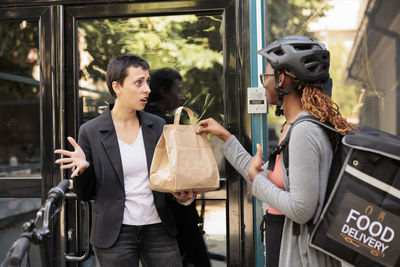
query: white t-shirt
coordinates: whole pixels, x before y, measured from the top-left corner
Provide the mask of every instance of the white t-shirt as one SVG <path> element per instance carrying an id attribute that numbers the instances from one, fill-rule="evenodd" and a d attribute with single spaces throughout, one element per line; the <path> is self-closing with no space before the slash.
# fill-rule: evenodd
<path id="1" fill-rule="evenodd" d="M 139 132 L 139 133 L 134 143 L 128 144 L 120 140 L 118 140 L 121 155 L 123 171 L 125 195 L 126 196 L 125 203 L 123 220 L 123 224 L 130 225 L 144 225 L 162 222 L 155 207 L 153 195 L 149 185 L 149 177 L 147 165 L 146 155 L 141 126 Z"/>

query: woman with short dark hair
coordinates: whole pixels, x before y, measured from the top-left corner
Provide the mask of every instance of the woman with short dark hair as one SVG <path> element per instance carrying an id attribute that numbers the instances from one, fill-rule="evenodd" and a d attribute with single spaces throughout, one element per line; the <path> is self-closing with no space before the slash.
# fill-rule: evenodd
<path id="1" fill-rule="evenodd" d="M 111 94 L 115 99 L 115 103 L 109 105 L 101 115 L 83 124 L 79 130 L 78 145 L 72 137 L 68 138 L 75 151 L 58 150 L 54 152 L 66 156 L 55 161 L 62 164 L 61 169 L 75 168 L 71 176 L 74 180 L 74 190 L 80 199 L 87 200 L 94 198 L 93 217 L 91 235 L 91 243 L 101 266 L 119 266 L 126 267 L 139 266 L 139 260 L 146 266 L 161 267 L 182 266 L 181 258 L 176 239 L 176 228 L 172 213 L 168 203 L 168 197 L 166 193 L 152 191 L 149 186 L 149 172 L 155 147 L 162 133 L 165 122 L 158 117 L 143 111 L 151 91 L 149 87 L 149 64 L 142 57 L 132 54 L 124 54 L 111 59 L 107 69 L 107 85 Z M 185 202 L 193 197 L 193 192 L 186 194 L 175 194 L 181 202 Z"/>

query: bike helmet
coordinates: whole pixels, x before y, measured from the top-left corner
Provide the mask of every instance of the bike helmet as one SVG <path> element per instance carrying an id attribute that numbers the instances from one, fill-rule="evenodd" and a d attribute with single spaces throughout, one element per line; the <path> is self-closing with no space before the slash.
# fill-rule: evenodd
<path id="1" fill-rule="evenodd" d="M 278 71 L 285 69 L 293 73 L 298 80 L 303 84 L 306 84 L 318 82 L 324 83 L 328 81 L 329 75 L 330 55 L 324 44 L 305 36 L 287 36 L 273 42 L 263 49 L 258 51 L 257 53 L 267 58 L 273 69 Z"/>
<path id="2" fill-rule="evenodd" d="M 257 53 L 265 57 L 275 71 L 275 89 L 278 93 L 278 99 L 277 108 L 275 114 L 278 116 L 283 115 L 282 104 L 284 95 L 288 94 L 292 90 L 300 85 L 307 85 L 324 89 L 330 80 L 329 73 L 330 55 L 324 44 L 305 36 L 287 36 L 273 42 L 263 49 L 258 51 Z M 285 89 L 280 89 L 278 81 L 278 72 L 283 70 L 286 70 L 294 74 L 295 78 L 289 77 L 293 82 L 289 88 Z"/>

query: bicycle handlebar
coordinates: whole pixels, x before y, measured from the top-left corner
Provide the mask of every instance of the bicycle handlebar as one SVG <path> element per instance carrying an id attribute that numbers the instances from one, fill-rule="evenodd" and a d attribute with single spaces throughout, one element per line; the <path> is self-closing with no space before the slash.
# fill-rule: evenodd
<path id="1" fill-rule="evenodd" d="M 13 244 L 7 254 L 5 260 L 1 263 L 0 267 L 9 267 L 20 266 L 21 262 L 31 243 L 38 244 L 42 242 L 44 237 L 49 236 L 50 232 L 49 228 L 49 223 L 51 215 L 51 209 L 55 204 L 56 208 L 53 215 L 55 215 L 59 212 L 62 201 L 61 201 L 71 184 L 71 180 L 67 179 L 62 181 L 56 186 L 50 189 L 48 193 L 48 198 L 42 206 L 37 213 L 36 219 L 25 223 L 23 227 L 24 231 L 21 235 Z M 37 229 L 37 223 L 41 217 L 43 220 L 41 229 Z"/>
<path id="2" fill-rule="evenodd" d="M 56 200 L 57 200 L 63 197 L 66 191 L 67 191 L 71 184 L 71 180 L 67 179 L 66 179 L 62 181 L 57 185 L 57 186 L 50 189 L 48 193 L 48 198 L 53 198 Z"/>
<path id="3" fill-rule="evenodd" d="M 28 237 L 22 236 L 13 244 L 13 248 L 14 248 L 10 256 L 10 264 L 12 265 L 19 266 L 19 265 L 21 262 L 25 253 L 30 245 L 30 241 L 29 241 Z"/>

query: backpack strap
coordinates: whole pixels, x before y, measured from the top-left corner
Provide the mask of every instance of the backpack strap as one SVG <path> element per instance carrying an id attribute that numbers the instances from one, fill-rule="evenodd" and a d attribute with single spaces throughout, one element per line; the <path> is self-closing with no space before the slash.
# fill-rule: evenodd
<path id="1" fill-rule="evenodd" d="M 273 153 L 269 155 L 268 161 L 269 159 L 268 170 L 272 170 L 274 169 L 276 160 L 276 156 L 282 152 L 283 150 L 283 155 L 282 153 L 284 165 L 286 169 L 287 176 L 289 176 L 288 169 L 289 171 L 289 150 L 288 152 L 289 147 L 290 146 L 288 146 L 292 130 L 294 126 L 301 122 L 305 121 L 309 121 L 317 124 L 337 134 L 341 135 L 342 134 L 333 127 L 333 126 L 326 122 L 322 122 L 318 119 L 316 118 L 312 115 L 306 115 L 298 118 L 291 123 L 287 133 L 285 137 L 282 141 L 275 149 Z"/>
<path id="2" fill-rule="evenodd" d="M 291 123 L 287 133 L 285 137 L 282 141 L 276 148 L 274 152 L 269 156 L 268 170 L 273 171 L 276 161 L 276 156 L 282 152 L 282 158 L 285 168 L 287 177 L 289 177 L 289 143 L 291 133 L 294 126 L 301 122 L 308 121 L 315 123 L 335 133 L 340 135 L 341 133 L 334 128 L 333 126 L 326 122 L 322 122 L 318 119 L 311 115 L 306 115 L 300 117 L 296 119 Z M 293 234 L 297 236 L 300 235 L 300 225 L 293 221 Z M 312 219 L 307 224 L 312 226 Z"/>

